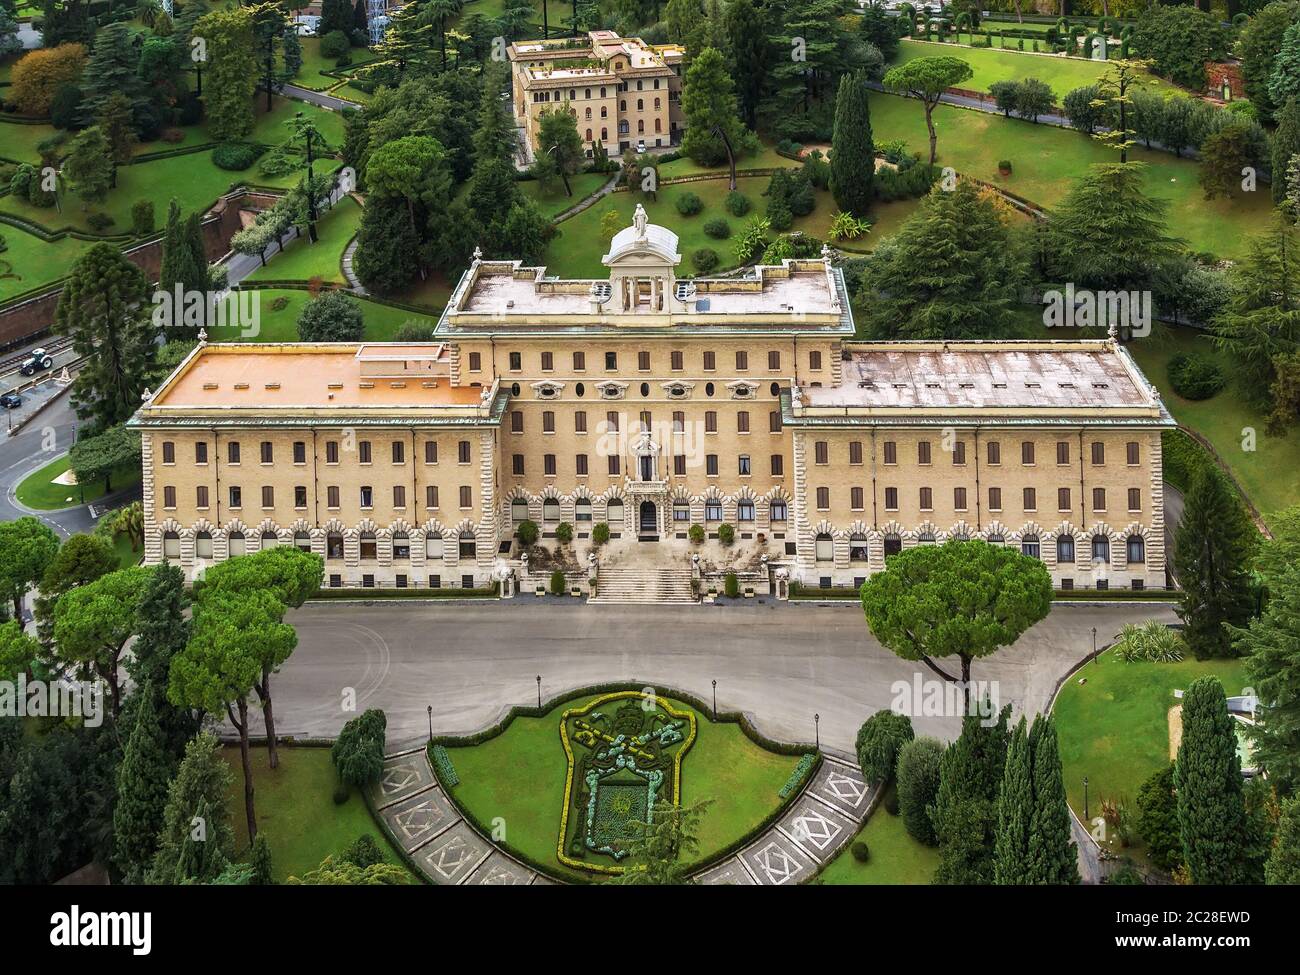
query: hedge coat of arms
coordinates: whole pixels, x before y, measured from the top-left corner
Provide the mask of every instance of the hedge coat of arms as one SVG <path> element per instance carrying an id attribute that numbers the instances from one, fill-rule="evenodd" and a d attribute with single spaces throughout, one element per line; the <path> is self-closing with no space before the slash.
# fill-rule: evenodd
<path id="1" fill-rule="evenodd" d="M 557 854 L 560 861 L 570 867 L 603 872 L 620 872 L 617 863 L 627 855 L 629 843 L 637 837 L 644 824 L 654 822 L 656 808 L 679 802 L 682 760 L 696 737 L 695 714 L 673 708 L 667 700 L 648 691 L 625 691 L 601 696 L 583 706 L 564 711 L 559 732 L 569 762 Z"/>

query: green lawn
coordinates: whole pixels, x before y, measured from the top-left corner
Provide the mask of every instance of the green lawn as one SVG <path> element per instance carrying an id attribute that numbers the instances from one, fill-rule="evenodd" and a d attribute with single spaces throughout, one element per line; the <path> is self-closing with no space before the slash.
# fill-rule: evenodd
<path id="1" fill-rule="evenodd" d="M 796 168 L 799 163 L 777 153 L 772 145 L 764 143 L 755 154 L 741 156 L 736 162 L 737 170 L 780 168 Z M 660 179 L 667 180 L 707 172 L 727 172 L 725 161 L 720 165 L 704 166 L 695 162 L 688 157 L 684 156 L 662 165 L 658 168 Z"/>
<path id="2" fill-rule="evenodd" d="M 26 124 L 14 122 L 0 122 L 0 157 L 21 161 L 38 162 L 41 156 L 37 150 L 38 144 L 60 132 L 48 124 Z"/>
<path id="3" fill-rule="evenodd" d="M 143 555 L 143 547 L 134 547 L 129 537 L 124 533 L 117 536 L 113 541 L 114 552 L 118 559 L 120 568 L 127 568 L 138 564 Z"/>
<path id="4" fill-rule="evenodd" d="M 501 816 L 507 830 L 505 844 L 562 877 L 590 877 L 562 866 L 556 856 L 567 764 L 559 733 L 560 716 L 564 710 L 591 701 L 590 697 L 565 702 L 543 718 L 516 718 L 504 733 L 477 746 L 448 748 L 460 782 L 452 791 L 459 802 L 485 825 Z M 715 800 L 700 825 L 701 854 L 706 859 L 757 826 L 782 802 L 778 794 L 799 759 L 770 752 L 751 742 L 736 723 L 713 723 L 697 711 L 697 737 L 682 763 L 682 800 L 687 803 L 703 799 Z"/>
<path id="5" fill-rule="evenodd" d="M 1145 374 L 1159 389 L 1166 405 L 1175 418 L 1209 439 L 1266 520 L 1281 509 L 1300 502 L 1300 432 L 1293 427 L 1282 437 L 1265 436 L 1265 417 L 1250 407 L 1242 395 L 1240 384 L 1234 380 L 1222 391 L 1210 399 L 1198 401 L 1185 400 L 1173 392 L 1168 381 L 1167 362 L 1178 351 L 1196 351 L 1218 361 L 1228 371 L 1232 365 L 1227 356 L 1218 352 L 1203 334 L 1188 328 L 1154 329 L 1152 337 L 1132 341 L 1128 347 Z M 1245 449 L 1247 428 L 1255 430 L 1254 450 Z"/>
<path id="6" fill-rule="evenodd" d="M 259 333 L 242 340 L 261 342 L 294 342 L 299 340 L 296 322 L 310 296 L 306 290 L 284 289 L 263 289 L 256 292 L 260 296 L 259 309 Z M 432 310 L 426 315 L 356 297 L 362 309 L 366 327 L 365 338 L 372 341 L 390 341 L 404 324 L 410 322 L 432 327 L 437 321 L 437 311 Z M 274 305 L 281 298 L 285 300 L 284 308 L 276 309 Z M 220 336 L 221 340 L 238 340 L 232 336 Z"/>
<path id="7" fill-rule="evenodd" d="M 1062 56 L 1028 53 L 1010 49 L 972 47 L 947 43 L 941 44 L 902 39 L 893 65 L 901 64 L 919 57 L 950 56 L 969 62 L 974 76 L 957 87 L 987 92 L 993 82 L 1004 80 L 1018 81 L 1032 77 L 1050 85 L 1058 101 L 1072 89 L 1095 83 L 1107 70 L 1106 63 Z M 1154 87 L 1170 87 L 1168 83 L 1149 75 Z"/>
<path id="8" fill-rule="evenodd" d="M 608 181 L 612 174 L 592 173 L 581 173 L 570 177 L 572 196 L 565 196 L 563 182 L 554 179 L 550 186 L 544 189 L 541 183 L 535 180 L 524 181 L 519 183 L 520 190 L 537 205 L 541 213 L 551 219 L 578 203 L 596 191 Z"/>
<path id="9" fill-rule="evenodd" d="M 279 747 L 279 768 L 270 770 L 265 747 L 253 748 L 251 752 L 258 832 L 265 835 L 271 852 L 274 877 L 281 881 L 291 875 L 299 876 L 317 867 L 326 856 L 337 856 L 362 834 L 372 835 L 390 862 L 405 866 L 373 819 L 364 800 L 355 789 L 345 803 L 336 806 L 332 795 L 336 779 L 328 748 Z M 242 857 L 247 849 L 247 829 L 244 811 L 242 767 L 238 747 L 226 747 L 222 753 L 234 772 L 229 802 L 238 855 Z"/>
<path id="10" fill-rule="evenodd" d="M 934 110 L 940 165 L 950 165 L 962 174 L 986 180 L 1048 208 L 1057 205 L 1090 164 L 1117 161 L 1117 153 L 1082 133 L 942 104 Z M 1205 200 L 1198 181 L 1198 163 L 1168 153 L 1134 149 L 1129 159 L 1147 163 L 1145 186 L 1152 196 L 1168 201 L 1169 232 L 1185 240 L 1191 250 L 1211 252 L 1222 258 L 1240 258 L 1247 252 L 1247 235 L 1265 228 L 1271 213 L 1271 200 L 1267 192 L 1238 193 L 1227 199 Z M 929 149 L 921 102 L 887 94 L 871 95 L 872 126 L 877 143 L 895 139 L 905 140 L 911 150 L 924 153 Z M 1013 174 L 1005 179 L 998 176 L 998 163 L 1005 158 L 1013 163 Z"/>
<path id="11" fill-rule="evenodd" d="M 852 856 L 850 846 L 846 846 L 818 876 L 818 882 L 831 885 L 913 885 L 930 884 L 939 862 L 939 850 L 920 843 L 907 834 L 901 816 L 889 815 L 881 802 L 854 839 L 868 844 L 870 855 L 868 862 L 860 863 Z"/>
<path id="12" fill-rule="evenodd" d="M 300 41 L 302 49 L 303 61 L 299 74 L 289 83 L 313 90 L 324 90 L 338 84 L 338 78 L 322 75 L 321 71 L 332 71 L 337 69 L 337 60 L 323 57 L 320 52 L 320 37 L 301 37 Z M 344 68 L 360 66 L 374 60 L 375 55 L 366 49 L 353 47 L 350 53 L 352 63 Z"/>
<path id="13" fill-rule="evenodd" d="M 272 255 L 265 266 L 260 267 L 246 279 L 251 282 L 267 280 L 288 281 L 308 281 L 316 277 L 325 282 L 346 282 L 341 267 L 341 260 L 346 247 L 359 228 L 362 210 L 361 206 L 351 197 L 345 197 L 317 221 L 318 240 L 314 245 L 304 236 L 289 243 L 283 252 Z"/>
<path id="14" fill-rule="evenodd" d="M 0 223 L 0 237 L 4 237 L 7 247 L 0 255 L 0 301 L 49 283 L 68 273 L 72 265 L 93 243 L 68 236 L 48 243 L 20 228 Z"/>
<path id="15" fill-rule="evenodd" d="M 105 482 L 101 480 L 88 483 L 84 486 L 56 484 L 54 479 L 68 470 L 68 456 L 66 455 L 45 465 L 23 479 L 16 488 L 16 497 L 20 503 L 30 508 L 40 510 L 56 510 L 96 500 L 107 493 Z M 113 492 L 123 490 L 141 479 L 141 472 L 138 465 L 130 464 L 113 471 L 109 478 Z"/>
<path id="16" fill-rule="evenodd" d="M 1241 660 L 1196 661 L 1192 657 L 1175 664 L 1138 662 L 1126 663 L 1110 653 L 1103 653 L 1096 664 L 1088 664 L 1065 684 L 1053 708 L 1068 800 L 1078 815 L 1084 819 L 1082 778 L 1089 777 L 1089 816 L 1098 816 L 1102 799 L 1126 800 L 1131 813 L 1136 813 L 1136 795 L 1144 780 L 1169 762 L 1168 711 L 1177 704 L 1173 691 L 1186 688 L 1196 678 L 1210 674 L 1220 678 L 1228 695 L 1242 693 L 1245 679 Z M 1130 848 L 1127 852 L 1140 854 L 1140 849 Z M 1111 842 L 1112 849 L 1119 851 L 1118 843 Z"/>

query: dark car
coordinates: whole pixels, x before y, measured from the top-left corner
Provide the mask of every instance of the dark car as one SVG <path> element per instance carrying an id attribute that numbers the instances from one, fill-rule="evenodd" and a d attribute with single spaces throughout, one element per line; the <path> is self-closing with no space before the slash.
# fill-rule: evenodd
<path id="1" fill-rule="evenodd" d="M 7 409 L 15 409 L 20 407 L 23 402 L 17 393 L 11 392 L 0 395 L 0 407 Z"/>
<path id="2" fill-rule="evenodd" d="M 21 363 L 20 371 L 25 376 L 30 376 L 39 371 L 51 368 L 53 361 L 52 356 L 42 348 L 37 348 Z"/>

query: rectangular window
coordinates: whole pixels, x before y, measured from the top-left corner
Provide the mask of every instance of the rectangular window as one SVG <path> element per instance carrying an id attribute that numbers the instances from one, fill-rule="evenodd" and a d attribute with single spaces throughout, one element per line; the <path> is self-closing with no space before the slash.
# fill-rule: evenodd
<path id="1" fill-rule="evenodd" d="M 772 350 L 768 352 L 768 370 L 779 370 L 781 366 L 780 358 L 780 352 L 776 350 Z"/>
<path id="2" fill-rule="evenodd" d="M 431 509 L 435 509 L 439 507 L 439 500 L 438 487 L 431 485 L 426 487 L 426 499 L 425 503 L 427 508 Z"/>
<path id="3" fill-rule="evenodd" d="M 541 367 L 542 371 L 553 371 L 554 366 L 553 359 L 553 352 L 549 351 L 543 351 L 541 354 Z"/>
<path id="4" fill-rule="evenodd" d="M 574 417 L 575 429 L 575 433 L 584 434 L 587 432 L 587 415 L 585 410 L 575 411 Z"/>
<path id="5" fill-rule="evenodd" d="M 196 507 L 200 509 L 205 509 L 209 507 L 209 489 L 204 484 L 196 487 Z"/>
<path id="6" fill-rule="evenodd" d="M 358 444 L 358 459 L 360 464 L 370 464 L 372 461 L 372 444 L 368 441 L 360 441 Z"/>
<path id="7" fill-rule="evenodd" d="M 898 489 L 894 487 L 886 487 L 884 493 L 884 497 L 885 509 L 889 511 L 898 511 Z"/>
<path id="8" fill-rule="evenodd" d="M 737 415 L 737 427 L 738 433 L 750 433 L 750 417 L 748 411 L 739 411 Z"/>
<path id="9" fill-rule="evenodd" d="M 749 455 L 740 455 L 738 458 L 738 474 L 742 476 L 747 476 L 751 475 L 751 464 Z"/>
<path id="10" fill-rule="evenodd" d="M 463 464 L 469 464 L 471 451 L 470 445 L 469 441 L 461 440 L 458 444 L 458 463 Z"/>
<path id="11" fill-rule="evenodd" d="M 705 433 L 717 433 L 717 412 L 709 410 L 705 414 Z"/>
<path id="12" fill-rule="evenodd" d="M 331 509 L 338 509 L 340 506 L 340 490 L 338 486 L 327 486 L 327 507 Z"/>
<path id="13" fill-rule="evenodd" d="M 673 411 L 672 416 L 672 433 L 677 434 L 684 433 L 685 423 L 685 415 L 684 411 Z"/>
<path id="14" fill-rule="evenodd" d="M 1059 441 L 1056 445 L 1056 463 L 1059 465 L 1068 465 L 1070 462 L 1070 444 L 1066 441 Z"/>
<path id="15" fill-rule="evenodd" d="M 683 454 L 678 454 L 673 456 L 673 471 L 675 476 L 683 476 L 687 473 L 686 464 L 686 456 Z"/>
<path id="16" fill-rule="evenodd" d="M 924 511 L 929 511 L 933 509 L 932 489 L 929 487 L 921 487 L 919 491 L 919 501 L 920 509 Z"/>
<path id="17" fill-rule="evenodd" d="M 862 487 L 852 487 L 850 491 L 850 497 L 851 509 L 857 511 L 863 510 L 864 504 L 864 493 Z"/>
<path id="18" fill-rule="evenodd" d="M 269 464 L 273 463 L 273 444 L 269 441 L 263 441 L 260 445 L 260 459 L 262 464 Z"/>
<path id="19" fill-rule="evenodd" d="M 404 464 L 404 442 L 395 440 L 391 442 L 391 456 L 393 464 Z"/>
<path id="20" fill-rule="evenodd" d="M 748 368 L 748 357 L 746 351 L 740 350 L 735 353 L 736 371 L 746 371 Z"/>
<path id="21" fill-rule="evenodd" d="M 1140 460 L 1140 450 L 1138 442 L 1128 442 L 1126 445 L 1126 463 L 1131 466 L 1135 466 L 1139 464 Z"/>
<path id="22" fill-rule="evenodd" d="M 714 351 L 705 351 L 703 354 L 703 369 L 706 371 L 714 371 L 716 368 L 716 356 Z"/>
<path id="23" fill-rule="evenodd" d="M 1032 487 L 1027 487 L 1023 489 L 1023 511 L 1030 512 L 1036 511 L 1036 489 Z"/>
<path id="24" fill-rule="evenodd" d="M 523 476 L 525 473 L 525 462 L 524 455 L 515 453 L 512 457 L 512 476 Z"/>
<path id="25" fill-rule="evenodd" d="M 963 511 L 967 510 L 967 489 L 964 487 L 956 487 L 954 490 L 954 509 L 957 511 Z"/>
<path id="26" fill-rule="evenodd" d="M 825 487 L 818 487 L 816 490 L 816 503 L 818 510 L 828 510 L 830 506 L 830 501 L 829 488 Z"/>
<path id="27" fill-rule="evenodd" d="M 588 458 L 586 454 L 577 454 L 575 460 L 577 476 L 588 476 Z"/>
<path id="28" fill-rule="evenodd" d="M 991 441 L 986 444 L 987 452 L 987 463 L 990 465 L 1000 465 L 1000 443 L 996 441 Z"/>
<path id="29" fill-rule="evenodd" d="M 851 441 L 849 444 L 849 463 L 852 465 L 861 465 L 863 462 L 863 455 L 862 442 L 858 441 Z"/>
<path id="30" fill-rule="evenodd" d="M 551 476 L 556 476 L 556 455 L 552 454 L 544 454 L 544 475 Z"/>
<path id="31" fill-rule="evenodd" d="M 337 441 L 327 441 L 326 446 L 326 462 L 329 464 L 337 464 L 339 461 L 339 445 Z"/>
<path id="32" fill-rule="evenodd" d="M 607 471 L 610 476 L 617 476 L 620 472 L 620 457 L 616 454 L 612 454 L 607 457 Z"/>
<path id="33" fill-rule="evenodd" d="M 1105 446 L 1103 442 L 1095 441 L 1091 445 L 1091 463 L 1095 466 L 1105 465 Z"/>
<path id="34" fill-rule="evenodd" d="M 510 429 L 512 433 L 522 433 L 524 430 L 524 417 L 522 411 L 515 410 L 511 412 L 510 423 Z"/>
<path id="35" fill-rule="evenodd" d="M 956 466 L 964 466 L 966 463 L 965 441 L 956 441 L 953 445 L 953 464 Z"/>
<path id="36" fill-rule="evenodd" d="M 709 453 L 706 457 L 706 473 L 711 476 L 718 476 L 718 455 Z"/>
<path id="37" fill-rule="evenodd" d="M 170 465 L 175 463 L 175 443 L 172 441 L 164 441 L 162 444 L 162 463 Z"/>
<path id="38" fill-rule="evenodd" d="M 573 369 L 576 371 L 585 371 L 585 353 L 581 351 L 575 351 L 572 356 L 573 362 Z"/>
<path id="39" fill-rule="evenodd" d="M 515 351 L 508 354 L 508 366 L 511 371 L 519 371 L 522 367 L 522 357 L 520 352 Z"/>
<path id="40" fill-rule="evenodd" d="M 301 441 L 294 441 L 292 449 L 293 464 L 305 464 L 306 460 L 306 455 L 305 442 Z"/>
<path id="41" fill-rule="evenodd" d="M 988 492 L 989 498 L 989 502 L 988 506 L 990 511 L 1000 511 L 1002 507 L 1001 496 L 1001 489 L 997 487 L 991 487 Z"/>
<path id="42" fill-rule="evenodd" d="M 1058 488 L 1058 511 L 1063 512 L 1067 512 L 1071 510 L 1071 489 L 1067 487 L 1062 488 Z"/>
<path id="43" fill-rule="evenodd" d="M 228 506 L 233 509 L 238 509 L 242 507 L 242 491 L 240 487 L 236 486 L 230 486 L 228 493 Z"/>
<path id="44" fill-rule="evenodd" d="M 240 464 L 240 443 L 237 441 L 228 442 L 227 451 L 228 463 L 235 465 Z"/>
<path id="45" fill-rule="evenodd" d="M 481 371 L 481 353 L 477 352 L 469 352 L 469 371 Z"/>
<path id="46" fill-rule="evenodd" d="M 360 506 L 364 509 L 369 509 L 373 508 L 373 487 L 366 485 L 362 485 L 359 490 L 359 500 Z"/>
<path id="47" fill-rule="evenodd" d="M 1139 488 L 1130 488 L 1127 493 L 1128 495 L 1128 510 L 1131 512 L 1136 512 L 1141 510 L 1141 492 Z"/>
<path id="48" fill-rule="evenodd" d="M 548 410 L 543 412 L 543 433 L 555 433 L 555 412 Z"/>
<path id="49" fill-rule="evenodd" d="M 1028 466 L 1034 465 L 1035 461 L 1035 452 L 1034 443 L 1030 441 L 1022 442 L 1022 464 Z"/>
<path id="50" fill-rule="evenodd" d="M 932 463 L 931 452 L 931 445 L 929 441 L 920 441 L 918 444 L 918 463 L 922 465 L 928 465 Z"/>
<path id="51" fill-rule="evenodd" d="M 437 441 L 426 441 L 424 445 L 424 462 L 427 464 L 436 464 L 438 460 Z"/>
<path id="52" fill-rule="evenodd" d="M 822 352 L 815 350 L 810 352 L 809 357 L 809 366 L 811 370 L 820 370 L 822 367 Z"/>
<path id="53" fill-rule="evenodd" d="M 393 485 L 393 508 L 405 508 L 406 504 L 405 487 L 402 485 Z"/>
<path id="54" fill-rule="evenodd" d="M 174 486 L 166 486 L 163 490 L 163 507 L 167 509 L 174 509 L 176 506 L 176 490 Z"/>
<path id="55" fill-rule="evenodd" d="M 274 489 L 270 486 L 263 486 L 261 490 L 261 506 L 265 509 L 269 509 L 274 507 Z"/>
<path id="56" fill-rule="evenodd" d="M 604 353 L 605 370 L 612 371 L 617 369 L 617 353 L 612 351 L 608 351 Z"/>
<path id="57" fill-rule="evenodd" d="M 896 442 L 886 440 L 883 444 L 883 462 L 888 465 L 893 465 L 897 464 L 897 446 Z"/>
<path id="58" fill-rule="evenodd" d="M 678 350 L 670 352 L 670 366 L 673 371 L 682 371 L 684 367 L 683 360 L 683 353 Z"/>
<path id="59" fill-rule="evenodd" d="M 774 453 L 771 457 L 771 474 L 774 476 L 783 476 L 783 455 Z"/>
<path id="60" fill-rule="evenodd" d="M 815 444 L 815 463 L 818 465 L 825 465 L 829 463 L 829 453 L 828 442 L 818 440 Z"/>
<path id="61" fill-rule="evenodd" d="M 197 441 L 195 444 L 195 464 L 205 465 L 208 461 L 208 444 L 204 441 Z"/>
<path id="62" fill-rule="evenodd" d="M 769 432 L 774 433 L 779 433 L 782 429 L 782 424 L 781 413 L 778 411 L 771 411 L 769 414 Z"/>
<path id="63" fill-rule="evenodd" d="M 459 489 L 459 507 L 462 509 L 468 509 L 472 507 L 472 494 L 470 486 L 461 486 Z"/>
<path id="64" fill-rule="evenodd" d="M 638 371 L 649 371 L 650 367 L 650 353 L 647 351 L 638 351 Z"/>
<path id="65" fill-rule="evenodd" d="M 307 487 L 300 485 L 294 487 L 294 505 L 295 509 L 306 509 L 308 501 Z"/>
<path id="66" fill-rule="evenodd" d="M 1094 488 L 1092 493 L 1093 497 L 1093 510 L 1098 512 L 1106 510 L 1106 490 L 1103 488 Z"/>

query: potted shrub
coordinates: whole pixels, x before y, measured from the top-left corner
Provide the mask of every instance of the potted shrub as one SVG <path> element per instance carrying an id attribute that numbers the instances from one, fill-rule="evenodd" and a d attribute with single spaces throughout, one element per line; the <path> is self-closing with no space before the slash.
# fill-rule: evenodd
<path id="1" fill-rule="evenodd" d="M 566 582 L 564 574 L 560 569 L 555 569 L 552 573 L 550 579 L 550 591 L 552 595 L 559 596 L 565 595 L 566 587 Z"/>
<path id="2" fill-rule="evenodd" d="M 557 526 L 555 534 L 558 541 L 563 544 L 568 544 L 572 541 L 573 535 L 573 529 L 571 524 L 567 522 L 562 522 Z"/>
<path id="3" fill-rule="evenodd" d="M 1004 159 L 999 161 L 998 166 L 999 175 L 1003 177 L 1011 176 L 1012 170 L 1012 161 Z"/>
<path id="4" fill-rule="evenodd" d="M 720 542 L 725 546 L 731 545 L 734 541 L 735 535 L 735 528 L 729 524 L 724 523 L 719 526 L 718 531 L 718 537 Z"/>
<path id="5" fill-rule="evenodd" d="M 594 525 L 592 530 L 591 537 L 593 545 L 600 547 L 609 541 L 610 531 L 607 523 L 602 522 Z"/>
<path id="6" fill-rule="evenodd" d="M 705 539 L 705 529 L 700 525 L 694 524 L 689 527 L 688 534 L 689 540 L 694 544 L 702 544 Z"/>
<path id="7" fill-rule="evenodd" d="M 738 578 L 734 572 L 728 572 L 724 578 L 724 593 L 728 599 L 736 599 L 739 595 L 739 589 Z"/>

